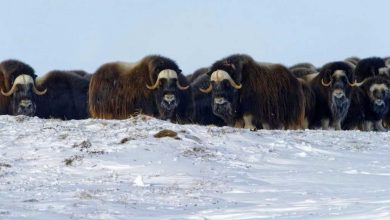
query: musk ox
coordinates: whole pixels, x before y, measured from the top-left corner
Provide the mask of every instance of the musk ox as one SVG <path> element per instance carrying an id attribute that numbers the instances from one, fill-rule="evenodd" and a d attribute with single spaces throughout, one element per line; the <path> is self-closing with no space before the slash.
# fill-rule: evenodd
<path id="1" fill-rule="evenodd" d="M 41 77 L 36 78 L 36 88 L 43 90 L 43 89 L 47 90 L 46 94 L 45 94 L 36 98 L 37 108 L 36 115 L 41 118 L 57 118 L 65 120 L 74 119 L 83 119 L 88 118 L 88 96 L 89 78 L 85 76 L 90 75 L 84 71 L 79 70 L 71 71 L 62 71 L 54 70 Z"/>
<path id="2" fill-rule="evenodd" d="M 390 80 L 382 76 L 375 76 L 367 78 L 362 82 L 358 83 L 359 87 L 356 88 L 352 97 L 352 101 L 348 115 L 346 119 L 345 125 L 346 129 L 352 129 L 357 128 L 362 129 L 366 131 L 384 131 L 386 130 L 383 125 L 383 121 L 389 113 L 390 95 Z"/>
<path id="3" fill-rule="evenodd" d="M 212 110 L 211 103 L 212 102 L 211 93 L 204 93 L 200 91 L 201 88 L 205 88 L 209 85 L 210 77 L 206 73 L 210 70 L 207 68 L 200 68 L 193 73 L 195 74 L 191 74 L 190 81 L 194 102 L 194 118 L 193 122 L 202 125 L 208 125 L 212 124 L 218 126 L 222 126 L 226 125 L 222 118 L 217 117 L 219 116 L 214 115 Z"/>
<path id="4" fill-rule="evenodd" d="M 386 66 L 385 61 L 384 59 L 377 57 L 372 57 L 364 59 L 363 59 L 359 61 L 356 67 L 355 72 L 356 80 L 361 81 L 369 77 L 378 75 L 382 75 L 386 76 L 390 78 L 390 74 L 389 67 Z"/>
<path id="5" fill-rule="evenodd" d="M 89 90 L 89 108 L 90 116 L 94 118 L 117 119 L 124 119 L 136 114 L 141 113 L 166 120 L 171 120 L 175 122 L 185 122 L 192 119 L 193 109 L 193 104 L 191 90 L 189 84 L 176 63 L 172 60 L 162 56 L 152 55 L 144 58 L 138 62 L 133 64 L 121 62 L 108 63 L 101 66 L 91 78 Z"/>
<path id="6" fill-rule="evenodd" d="M 351 101 L 352 87 L 356 87 L 357 85 L 355 81 L 353 69 L 350 64 L 343 62 L 332 62 L 324 65 L 321 69 L 320 73 L 315 76 L 310 82 L 311 87 L 315 93 L 316 98 L 315 117 L 313 121 L 309 122 L 311 129 L 320 126 L 324 129 L 328 129 L 329 125 L 336 130 L 340 130 L 342 123 L 347 115 Z"/>
<path id="7" fill-rule="evenodd" d="M 1 77 L 3 81 L 1 91 L 1 97 L 2 113 L 14 115 L 21 115 L 34 116 L 36 111 L 36 105 L 35 100 L 37 97 L 45 94 L 47 90 L 38 90 L 35 85 L 36 76 L 32 67 L 20 61 L 16 60 L 7 60 L 0 63 Z"/>
<path id="8" fill-rule="evenodd" d="M 304 124 L 304 98 L 302 89 L 298 80 L 282 65 L 272 65 L 260 64 L 247 55 L 238 54 L 227 57 L 215 62 L 211 67 L 208 73 L 210 79 L 208 87 L 202 88 L 201 91 L 205 93 L 211 93 L 212 100 L 211 103 L 213 113 L 224 120 L 227 125 L 255 129 L 253 128 L 276 129 L 295 129 L 302 128 Z"/>

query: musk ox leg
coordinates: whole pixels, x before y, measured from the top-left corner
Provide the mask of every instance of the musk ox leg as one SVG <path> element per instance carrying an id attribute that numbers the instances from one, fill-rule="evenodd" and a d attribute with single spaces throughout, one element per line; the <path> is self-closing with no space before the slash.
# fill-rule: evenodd
<path id="1" fill-rule="evenodd" d="M 366 131 L 372 131 L 373 129 L 373 123 L 370 121 L 365 121 L 364 123 L 363 130 Z"/>
<path id="2" fill-rule="evenodd" d="M 341 120 L 336 120 L 332 122 L 332 127 L 336 130 L 341 130 Z"/>
<path id="3" fill-rule="evenodd" d="M 278 127 L 279 130 L 285 130 L 286 128 L 283 124 L 280 124 Z M 294 126 L 292 127 L 287 128 L 287 129 L 291 130 L 295 130 L 299 128 L 296 126 Z"/>
<path id="4" fill-rule="evenodd" d="M 329 130 L 329 119 L 321 119 L 321 128 L 324 130 Z"/>
<path id="5" fill-rule="evenodd" d="M 263 129 L 270 130 L 271 128 L 269 124 L 264 122 L 262 124 Z"/>
<path id="6" fill-rule="evenodd" d="M 377 131 L 386 131 L 386 127 L 385 129 L 382 122 L 382 120 L 377 120 L 379 121 L 375 121 L 374 124 L 374 129 Z"/>
<path id="7" fill-rule="evenodd" d="M 387 130 L 390 126 L 390 120 L 388 117 L 386 118 L 383 120 L 382 119 L 383 125 Z"/>
<path id="8" fill-rule="evenodd" d="M 257 128 L 253 125 L 253 116 L 250 114 L 244 114 L 243 118 L 244 122 L 244 128 L 253 130 Z"/>
<path id="9" fill-rule="evenodd" d="M 304 118 L 303 129 L 309 129 L 309 121 L 307 117 Z"/>
<path id="10" fill-rule="evenodd" d="M 234 127 L 237 128 L 244 128 L 244 121 L 240 119 L 238 120 L 236 120 L 235 124 L 234 122 Z"/>

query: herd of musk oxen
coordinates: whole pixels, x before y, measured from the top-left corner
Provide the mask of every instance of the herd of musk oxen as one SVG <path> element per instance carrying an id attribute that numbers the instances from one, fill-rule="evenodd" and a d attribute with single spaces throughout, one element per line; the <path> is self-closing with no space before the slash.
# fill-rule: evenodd
<path id="1" fill-rule="evenodd" d="M 64 120 L 92 118 L 113 119 L 125 119 L 138 114 L 144 114 L 178 123 L 191 123 L 205 125 L 229 126 L 253 129 L 326 129 L 345 130 L 358 129 L 368 131 L 385 131 L 390 125 L 390 58 L 373 57 L 362 59 L 351 57 L 342 61 L 330 62 L 318 68 L 309 63 L 301 63 L 288 67 L 279 64 L 261 63 L 244 54 L 237 54 L 226 57 L 215 62 L 209 67 L 201 68 L 189 75 L 185 76 L 178 65 L 171 59 L 156 55 L 147 56 L 135 63 L 117 62 L 102 64 L 93 75 L 80 70 L 68 71 L 52 71 L 38 78 L 31 66 L 17 60 L 7 60 L 0 63 L 0 114 L 36 116 L 43 118 L 59 118 Z"/>

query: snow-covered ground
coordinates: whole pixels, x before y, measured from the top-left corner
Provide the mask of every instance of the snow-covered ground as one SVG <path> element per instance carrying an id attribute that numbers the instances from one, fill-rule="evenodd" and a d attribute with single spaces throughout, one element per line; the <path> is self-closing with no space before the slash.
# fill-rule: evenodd
<path id="1" fill-rule="evenodd" d="M 390 219 L 390 133 L 382 133 L 351 131 L 272 131 L 262 130 L 254 132 L 248 130 L 225 127 L 221 128 L 192 125 L 178 125 L 143 116 L 125 120 L 98 120 L 64 121 L 22 117 L 0 116 L 0 219 L 187 219 L 260 219 L 265 218 L 288 219 Z M 176 132 L 178 136 L 158 138 L 153 136 L 164 128 Z"/>

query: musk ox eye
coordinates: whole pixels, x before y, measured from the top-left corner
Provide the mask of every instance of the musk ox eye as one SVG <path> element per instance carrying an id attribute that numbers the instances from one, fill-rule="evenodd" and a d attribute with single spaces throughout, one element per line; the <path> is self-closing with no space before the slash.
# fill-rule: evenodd
<path id="1" fill-rule="evenodd" d="M 163 78 L 159 81 L 159 86 L 163 86 L 166 81 L 167 83 L 167 79 Z"/>
<path id="2" fill-rule="evenodd" d="M 16 85 L 15 88 L 15 92 L 17 92 L 21 90 L 22 90 L 22 86 L 20 85 Z"/>

